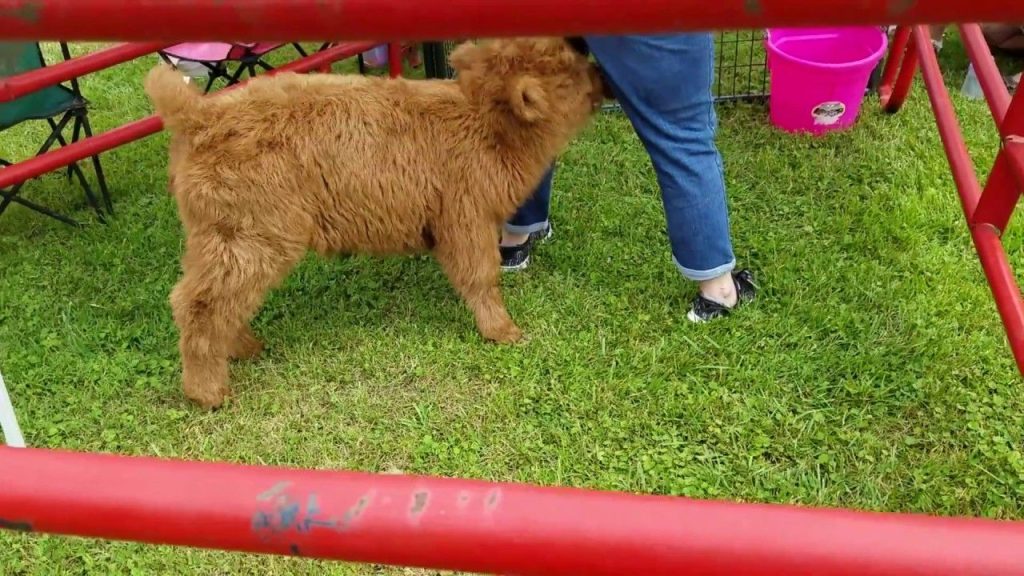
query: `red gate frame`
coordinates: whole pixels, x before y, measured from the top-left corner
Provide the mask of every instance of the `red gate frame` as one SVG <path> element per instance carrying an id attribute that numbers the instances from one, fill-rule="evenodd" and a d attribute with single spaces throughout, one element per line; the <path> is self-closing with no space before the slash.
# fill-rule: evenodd
<path id="1" fill-rule="evenodd" d="M 962 24 L 959 29 L 970 60 L 974 67 L 1001 139 L 1002 146 L 983 191 L 980 186 L 961 132 L 955 112 L 925 26 L 901 27 L 895 33 L 889 58 L 884 69 L 880 94 L 883 107 L 890 112 L 897 112 L 906 100 L 919 64 L 970 233 L 1007 334 L 1008 342 L 1020 372 L 1024 375 L 1024 301 L 1001 239 L 1024 187 L 1024 91 L 1020 91 L 1011 99 L 978 24 Z"/>
<path id="2" fill-rule="evenodd" d="M 83 454 L 59 451 L 0 448 L 0 527 L 50 533 L 451 569 L 522 574 L 701 574 L 796 575 L 981 574 L 1024 575 L 1024 523 L 717 502 L 433 478 L 308 471 Z M 231 34 L 241 40 L 295 40 L 362 37 L 422 40 L 438 37 L 647 32 L 796 25 L 1024 21 L 1024 4 L 993 0 L 902 0 L 719 0 L 657 0 L 622 2 L 607 0 L 448 0 L 436 4 L 414 0 L 161 0 L 126 4 L 118 0 L 0 0 L 0 39 L 26 39 L 188 41 Z M 905 100 L 919 63 L 969 227 L 1020 369 L 1024 372 L 1024 306 L 1000 238 L 1024 185 L 1020 130 L 1024 121 L 1024 97 L 1009 98 L 976 26 L 963 24 L 961 31 L 1004 143 L 983 193 L 974 172 L 924 26 L 898 30 L 884 76 L 882 99 L 887 109 L 895 112 Z M 0 189 L 35 170 L 44 172 L 160 130 L 159 119 L 149 118 L 0 171 Z M 314 70 L 345 49 L 304 58 L 302 66 Z M 196 21 L 192 16 L 198 8 L 210 17 Z"/>

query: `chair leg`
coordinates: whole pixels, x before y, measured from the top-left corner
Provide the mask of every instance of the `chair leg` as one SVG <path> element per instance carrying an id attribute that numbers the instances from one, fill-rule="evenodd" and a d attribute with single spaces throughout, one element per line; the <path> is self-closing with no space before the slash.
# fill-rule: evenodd
<path id="1" fill-rule="evenodd" d="M 292 44 L 293 46 L 301 57 L 307 57 L 308 55 L 300 43 L 296 42 Z"/>
<path id="2" fill-rule="evenodd" d="M 204 94 L 209 93 L 215 82 L 219 78 L 225 78 L 228 80 L 230 86 L 230 79 L 226 74 L 223 63 L 212 64 L 204 62 L 202 63 L 208 70 L 208 80 L 204 90 Z"/>
<path id="3" fill-rule="evenodd" d="M 9 190 L 0 189 L 0 197 L 3 197 L 0 201 L 0 215 L 2 215 L 10 205 L 17 197 L 23 184 L 17 184 Z"/>
<path id="4" fill-rule="evenodd" d="M 81 127 L 81 123 L 77 117 L 74 124 L 72 139 L 71 142 L 77 142 L 80 137 Z M 69 165 L 66 174 L 68 180 L 70 181 L 72 177 L 72 173 Z"/>
<path id="5" fill-rule="evenodd" d="M 51 128 L 51 133 L 47 139 L 37 152 L 36 157 L 45 153 L 57 142 L 58 137 L 62 138 L 62 131 L 74 115 L 70 113 L 66 113 L 59 122 L 53 121 L 51 117 L 48 121 Z"/>
<path id="6" fill-rule="evenodd" d="M 83 224 L 69 217 L 54 211 L 46 207 L 18 196 L 18 195 L 23 184 L 19 184 L 7 192 L 0 190 L 0 197 L 4 197 L 0 204 L 0 215 L 4 212 L 11 203 L 16 203 L 34 211 L 50 217 L 74 227 L 82 227 Z"/>
<path id="7" fill-rule="evenodd" d="M 19 192 L 22 184 L 17 184 L 9 190 L 0 189 L 0 216 L 4 213 L 15 197 Z M 0 167 L 12 166 L 12 163 L 4 159 L 0 159 Z"/>
<path id="8" fill-rule="evenodd" d="M 0 214 L 1 216 L 12 203 L 16 203 L 37 212 L 53 218 L 71 226 L 77 227 L 81 227 L 82 224 L 68 217 L 58 213 L 48 208 L 18 196 L 24 184 L 24 182 L 11 187 L 9 190 L 0 189 Z M 0 159 L 0 165 L 11 167 L 12 163 Z"/>
<path id="9" fill-rule="evenodd" d="M 103 211 L 84 173 L 78 164 L 74 162 L 71 167 L 76 176 L 77 176 L 89 203 L 96 213 L 98 220 L 102 223 L 106 223 L 106 219 Z"/>
<path id="10" fill-rule="evenodd" d="M 106 222 L 99 203 L 89 183 L 77 162 L 68 165 L 68 170 L 77 176 L 84 190 L 89 205 L 93 208 L 101 222 Z M 48 120 L 55 132 L 57 142 L 62 146 L 67 146 L 67 142 L 62 133 L 63 126 L 59 126 L 51 119 Z M 80 114 L 72 113 L 68 113 L 75 117 L 76 130 L 80 121 Z"/>
<path id="11" fill-rule="evenodd" d="M 24 183 L 23 181 L 7 190 L 0 189 L 0 215 L 14 202 L 27 208 L 55 219 L 71 226 L 80 227 L 81 223 L 67 216 L 58 213 L 53 210 L 19 196 Z M 77 115 L 72 112 L 68 112 L 59 121 L 55 121 L 51 118 L 47 120 L 51 128 L 51 133 L 35 155 L 41 155 L 50 150 L 54 144 L 59 142 L 62 146 L 68 144 L 63 136 L 63 131 L 71 119 Z M 90 189 L 87 188 L 87 193 L 94 207 L 98 207 Z M 82 174 L 76 165 L 70 168 L 73 173 Z M 0 165 L 11 166 L 10 162 L 0 159 Z"/>
<path id="12" fill-rule="evenodd" d="M 241 62 L 235 72 L 228 77 L 228 86 L 234 85 L 240 82 L 243 73 L 245 73 L 247 69 L 246 65 Z"/>
<path id="13" fill-rule="evenodd" d="M 0 215 L 6 210 L 7 205 L 11 202 L 7 200 L 7 196 L 8 192 L 0 188 L 0 198 L 3 198 L 0 201 Z M 4 167 L 11 166 L 11 162 L 4 159 L 0 159 L 0 167 Z"/>
<path id="14" fill-rule="evenodd" d="M 111 197 L 100 160 L 99 155 L 94 155 L 91 158 L 98 182 L 101 194 L 108 214 L 113 215 L 114 213 Z M 92 136 L 91 126 L 87 114 L 83 114 L 80 120 L 82 128 L 87 138 Z"/>

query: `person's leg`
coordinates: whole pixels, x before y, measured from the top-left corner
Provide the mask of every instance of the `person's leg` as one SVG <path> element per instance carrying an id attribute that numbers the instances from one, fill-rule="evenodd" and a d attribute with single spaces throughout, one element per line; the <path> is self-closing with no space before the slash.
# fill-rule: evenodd
<path id="1" fill-rule="evenodd" d="M 548 220 L 554 171 L 553 166 L 545 175 L 531 198 L 524 203 L 504 227 L 503 244 L 509 245 L 522 243 L 528 235 L 546 229 L 548 225 Z"/>
<path id="2" fill-rule="evenodd" d="M 619 101 L 649 153 L 660 186 L 674 262 L 684 276 L 700 284 L 701 297 L 720 308 L 712 311 L 712 316 L 721 315 L 740 301 L 754 296 L 748 273 L 734 275 L 735 259 L 732 248 L 721 157 L 715 143 L 716 119 L 712 94 L 714 67 L 714 40 L 710 33 L 646 36 L 610 36 L 588 37 L 587 42 L 599 62 Z"/>
<path id="3" fill-rule="evenodd" d="M 528 266 L 530 253 L 533 241 L 543 240 L 550 236 L 551 228 L 548 218 L 550 205 L 554 170 L 553 166 L 545 175 L 531 198 L 522 205 L 517 212 L 505 225 L 500 242 L 502 265 L 504 271 L 522 270 Z"/>

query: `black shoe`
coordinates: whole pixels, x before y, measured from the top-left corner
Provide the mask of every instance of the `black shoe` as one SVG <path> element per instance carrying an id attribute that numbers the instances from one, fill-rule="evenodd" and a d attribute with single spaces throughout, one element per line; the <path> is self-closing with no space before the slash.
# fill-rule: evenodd
<path id="1" fill-rule="evenodd" d="M 753 280 L 752 273 L 748 270 L 742 270 L 732 274 L 733 281 L 736 288 L 737 302 L 735 306 L 731 308 L 711 300 L 700 294 L 695 297 L 687 316 L 690 321 L 700 323 L 726 316 L 737 307 L 754 300 L 757 287 Z"/>
<path id="2" fill-rule="evenodd" d="M 505 272 L 520 271 L 525 269 L 529 266 L 531 248 L 534 243 L 543 242 L 551 238 L 553 231 L 552 225 L 549 225 L 543 229 L 536 231 L 530 234 L 525 243 L 515 246 L 499 246 L 501 258 L 501 269 Z"/>

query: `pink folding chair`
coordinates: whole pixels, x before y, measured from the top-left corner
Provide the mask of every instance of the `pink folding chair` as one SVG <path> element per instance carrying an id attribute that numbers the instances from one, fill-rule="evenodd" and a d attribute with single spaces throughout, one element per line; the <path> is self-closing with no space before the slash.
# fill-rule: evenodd
<path id="1" fill-rule="evenodd" d="M 206 69 L 208 78 L 204 91 L 208 93 L 217 79 L 224 79 L 228 86 L 239 83 L 246 72 L 250 76 L 256 76 L 258 67 L 268 71 L 274 68 L 264 60 L 265 56 L 286 44 L 268 42 L 246 43 L 208 42 L 206 43 L 185 43 L 172 46 L 160 52 L 161 57 L 170 63 L 175 64 L 174 60 L 196 63 Z M 305 50 L 297 43 L 291 44 L 302 57 L 308 56 Z"/>

